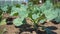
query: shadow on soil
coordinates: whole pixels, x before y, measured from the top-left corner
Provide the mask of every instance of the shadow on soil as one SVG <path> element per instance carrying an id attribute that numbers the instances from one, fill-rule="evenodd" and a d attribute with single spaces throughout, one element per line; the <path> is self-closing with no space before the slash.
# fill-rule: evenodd
<path id="1" fill-rule="evenodd" d="M 38 34 L 46 34 L 48 33 L 46 31 L 42 31 L 32 28 L 29 27 L 32 25 L 25 24 L 20 26 L 15 26 L 16 28 L 20 28 L 20 33 L 19 34 L 25 31 L 26 32 L 27 31 L 31 33 L 33 32 L 31 31 L 34 31 Z M 51 32 L 47 34 L 58 34 L 56 32 L 50 31 L 53 30 L 57 30 L 58 28 L 54 26 L 49 26 L 51 27 L 45 27 L 51 30 L 49 31 Z"/>

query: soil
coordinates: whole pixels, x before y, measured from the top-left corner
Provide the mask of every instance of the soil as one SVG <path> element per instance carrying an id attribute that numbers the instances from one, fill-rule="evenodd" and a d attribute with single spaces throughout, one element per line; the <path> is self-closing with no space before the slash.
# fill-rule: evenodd
<path id="1" fill-rule="evenodd" d="M 30 31 L 25 31 L 21 32 L 20 29 L 15 27 L 15 25 L 3 25 L 1 26 L 0 27 L 0 31 L 4 29 L 5 28 L 6 28 L 6 32 L 3 33 L 6 34 L 45 34 L 47 32 L 36 31 L 28 32 Z M 53 33 L 54 34 L 60 34 L 60 24 L 57 24 L 57 25 L 50 22 L 48 23 L 47 23 L 43 26 L 47 26 L 46 27 L 51 29 Z"/>

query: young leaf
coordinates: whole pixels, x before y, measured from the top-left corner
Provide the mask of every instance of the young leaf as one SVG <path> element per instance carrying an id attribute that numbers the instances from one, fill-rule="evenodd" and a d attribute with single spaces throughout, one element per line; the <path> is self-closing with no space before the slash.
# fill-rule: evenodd
<path id="1" fill-rule="evenodd" d="M 46 20 L 47 19 L 42 19 L 38 22 L 40 23 L 44 23 Z"/>
<path id="2" fill-rule="evenodd" d="M 13 24 L 17 26 L 19 26 L 23 24 L 21 19 L 19 18 L 17 18 L 13 20 Z"/>
<path id="3" fill-rule="evenodd" d="M 2 5 L 1 9 L 6 12 L 8 10 L 8 6 L 7 5 L 3 7 Z"/>
<path id="4" fill-rule="evenodd" d="M 36 14 L 33 14 L 32 17 L 34 20 L 38 18 L 40 16 Z"/>

